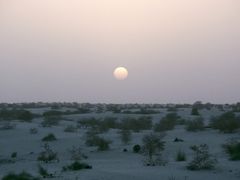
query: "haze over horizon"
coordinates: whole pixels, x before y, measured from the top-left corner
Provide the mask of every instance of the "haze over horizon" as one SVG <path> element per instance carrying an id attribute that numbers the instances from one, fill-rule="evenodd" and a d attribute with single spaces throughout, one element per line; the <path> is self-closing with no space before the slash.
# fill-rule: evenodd
<path id="1" fill-rule="evenodd" d="M 198 100 L 214 103 L 234 103 L 240 101 L 240 4 L 239 0 L 172 0 L 166 1 L 160 0 L 31 0 L 0 0 L 0 102 L 55 102 L 64 101 L 68 102 L 113 103 L 192 103 Z M 113 76 L 113 70 L 119 66 L 125 66 L 129 72 L 128 78 L 122 81 L 116 80 Z"/>

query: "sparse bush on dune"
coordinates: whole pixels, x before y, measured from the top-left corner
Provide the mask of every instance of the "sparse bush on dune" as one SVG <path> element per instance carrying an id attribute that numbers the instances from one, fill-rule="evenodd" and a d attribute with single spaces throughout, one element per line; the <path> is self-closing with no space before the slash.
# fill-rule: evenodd
<path id="1" fill-rule="evenodd" d="M 35 177 L 28 173 L 23 171 L 23 172 L 19 174 L 11 173 L 8 174 L 3 177 L 2 180 L 40 180 L 39 178 Z"/>
<path id="2" fill-rule="evenodd" d="M 210 123 L 210 127 L 217 129 L 221 132 L 226 133 L 232 133 L 236 130 L 240 128 L 240 117 L 238 117 L 232 112 L 227 112 L 217 117 L 213 117 Z"/>
<path id="3" fill-rule="evenodd" d="M 43 149 L 44 147 L 44 151 L 42 151 L 39 155 L 37 159 L 38 161 L 42 161 L 46 163 L 53 162 L 51 161 L 56 161 L 58 162 L 59 160 L 57 154 L 57 152 L 53 151 L 47 143 L 45 145 L 44 143 Z"/>
<path id="4" fill-rule="evenodd" d="M 200 115 L 198 109 L 199 108 L 193 107 L 191 113 L 191 115 L 195 116 L 199 116 Z"/>
<path id="5" fill-rule="evenodd" d="M 198 146 L 196 145 L 192 146 L 191 149 L 193 150 L 194 154 L 193 160 L 187 165 L 187 169 L 192 170 L 209 170 L 214 169 L 217 162 L 217 160 L 210 154 L 209 153 L 209 149 L 208 145 L 204 144 L 202 144 Z"/>
<path id="6" fill-rule="evenodd" d="M 16 124 L 10 123 L 12 122 L 5 121 L 3 122 L 1 122 L 0 126 L 0 130 L 11 130 L 16 128 Z"/>
<path id="7" fill-rule="evenodd" d="M 154 129 L 155 132 L 158 132 L 170 130 L 174 129 L 175 126 L 180 117 L 175 113 L 170 113 L 168 114 L 159 121 L 159 123 L 155 124 Z"/>
<path id="8" fill-rule="evenodd" d="M 121 121 L 119 126 L 121 126 L 118 128 L 125 130 L 132 130 L 136 132 L 139 132 L 141 130 L 148 130 L 152 128 L 152 117 L 150 116 L 141 116 L 138 118 L 130 117 L 126 117 L 121 120 L 123 121 Z"/>
<path id="9" fill-rule="evenodd" d="M 109 145 L 111 142 L 112 141 L 104 140 L 106 139 L 100 137 L 96 135 L 91 135 L 93 136 L 87 136 L 85 143 L 88 146 L 97 146 L 99 151 L 104 151 L 109 149 L 110 148 Z"/>
<path id="10" fill-rule="evenodd" d="M 72 133 L 77 131 L 77 127 L 76 127 L 72 125 L 68 125 L 64 130 L 64 132 L 72 132 Z"/>
<path id="11" fill-rule="evenodd" d="M 131 140 L 131 137 L 132 135 L 130 130 L 121 130 L 120 132 L 120 136 L 121 140 L 124 144 L 128 144 Z"/>
<path id="12" fill-rule="evenodd" d="M 36 128 L 32 128 L 29 130 L 30 134 L 37 134 L 38 133 L 38 129 Z"/>
<path id="13" fill-rule="evenodd" d="M 84 169 L 92 169 L 92 166 L 91 166 L 86 163 L 82 163 L 78 161 L 76 161 L 71 164 L 63 167 L 62 170 L 65 171 L 78 171 Z"/>
<path id="14" fill-rule="evenodd" d="M 34 117 L 34 114 L 33 114 L 29 111 L 21 109 L 13 109 L 9 110 L 5 109 L 1 109 L 3 110 L 0 110 L 0 121 L 1 119 L 4 120 L 21 120 L 27 122 L 31 122 Z"/>
<path id="15" fill-rule="evenodd" d="M 230 141 L 223 145 L 223 147 L 227 154 L 228 153 L 230 157 L 230 160 L 237 161 L 235 160 L 240 160 L 240 139 L 231 139 Z"/>
<path id="16" fill-rule="evenodd" d="M 176 161 L 186 161 L 186 155 L 184 151 L 178 150 L 177 154 L 175 158 Z"/>
<path id="17" fill-rule="evenodd" d="M 164 149 L 164 145 L 166 143 L 163 141 L 162 140 L 165 135 L 164 133 L 160 134 L 155 134 L 151 133 L 146 135 L 145 135 L 142 140 L 143 142 L 142 151 L 145 156 L 146 156 L 145 163 L 147 166 L 164 165 L 165 165 L 165 163 L 162 159 L 161 155 L 161 151 L 165 150 Z"/>
<path id="18" fill-rule="evenodd" d="M 135 153 L 139 153 L 141 150 L 141 146 L 137 144 L 133 146 L 133 152 Z"/>
<path id="19" fill-rule="evenodd" d="M 40 164 L 38 167 L 38 171 L 41 177 L 44 178 L 54 178 L 55 176 L 51 173 L 49 173 L 47 169 L 43 168 Z"/>
<path id="20" fill-rule="evenodd" d="M 79 161 L 83 159 L 87 159 L 87 156 L 83 153 L 81 148 L 79 147 L 77 147 L 73 146 L 71 150 L 69 150 L 71 156 L 71 160 L 78 161 Z"/>
<path id="21" fill-rule="evenodd" d="M 48 135 L 42 138 L 42 141 L 56 141 L 57 139 L 53 133 L 49 133 Z"/>
<path id="22" fill-rule="evenodd" d="M 203 118 L 199 117 L 199 118 L 194 119 L 187 122 L 186 125 L 185 129 L 188 131 L 193 131 L 193 132 L 197 131 L 201 131 L 204 130 L 204 123 Z"/>
<path id="23" fill-rule="evenodd" d="M 61 120 L 61 116 L 45 116 L 44 119 L 41 124 L 43 127 L 48 127 L 57 126 Z"/>

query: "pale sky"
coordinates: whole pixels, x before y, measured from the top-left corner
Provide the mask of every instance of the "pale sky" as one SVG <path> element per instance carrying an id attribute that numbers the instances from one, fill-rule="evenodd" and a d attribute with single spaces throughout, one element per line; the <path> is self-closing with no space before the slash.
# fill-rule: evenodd
<path id="1" fill-rule="evenodd" d="M 200 100 L 204 102 L 221 103 L 231 103 L 240 101 L 240 0 L 234 0 L 0 0 L 0 102 L 62 101 L 121 103 L 190 103 Z M 119 66 L 125 66 L 129 71 L 129 76 L 126 80 L 118 81 L 112 75 L 114 68 Z"/>

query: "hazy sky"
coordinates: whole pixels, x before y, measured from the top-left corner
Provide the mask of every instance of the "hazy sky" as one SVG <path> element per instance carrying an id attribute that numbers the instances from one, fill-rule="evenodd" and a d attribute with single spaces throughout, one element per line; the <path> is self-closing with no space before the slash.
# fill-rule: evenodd
<path id="1" fill-rule="evenodd" d="M 234 0 L 0 0 L 0 102 L 58 101 L 98 102 L 119 103 L 131 102 L 160 103 L 172 102 L 177 103 L 193 102 L 197 100 L 216 103 L 228 103 L 240 101 L 240 0 Z M 121 82 L 115 79 L 112 74 L 116 66 L 126 66 L 129 71 L 129 78 Z"/>

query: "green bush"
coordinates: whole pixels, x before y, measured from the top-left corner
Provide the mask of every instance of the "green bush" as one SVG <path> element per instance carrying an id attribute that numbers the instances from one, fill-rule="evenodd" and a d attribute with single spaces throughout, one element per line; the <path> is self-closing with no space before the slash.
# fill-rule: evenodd
<path id="1" fill-rule="evenodd" d="M 186 156 L 185 152 L 184 152 L 180 150 L 177 152 L 176 159 L 175 157 L 176 161 L 186 161 Z"/>
<path id="2" fill-rule="evenodd" d="M 227 112 L 217 117 L 212 118 L 210 125 L 212 128 L 217 129 L 221 132 L 226 133 L 232 133 L 236 130 L 240 128 L 240 117 L 236 117 L 236 115 L 232 112 Z"/>
<path id="3" fill-rule="evenodd" d="M 133 152 L 135 153 L 139 153 L 141 150 L 141 146 L 137 144 L 133 146 Z"/>
<path id="4" fill-rule="evenodd" d="M 157 134 L 152 133 L 145 135 L 142 140 L 143 144 L 142 149 L 143 154 L 146 156 L 146 160 L 145 161 L 148 166 L 152 166 L 159 165 L 161 164 L 160 159 L 161 161 L 161 151 L 165 150 L 164 149 L 165 142 L 163 141 L 162 140 L 165 135 L 166 134 Z"/>
<path id="5" fill-rule="evenodd" d="M 237 161 L 235 160 L 240 160 L 240 141 L 238 140 L 231 140 L 231 141 L 223 145 L 223 147 L 228 154 L 229 154 L 230 158 L 230 160 Z"/>
<path id="6" fill-rule="evenodd" d="M 71 164 L 67 166 L 65 166 L 63 167 L 63 171 L 76 171 L 84 169 L 92 169 L 92 166 L 91 166 L 86 163 L 81 163 L 77 161 L 76 161 Z"/>
<path id="7" fill-rule="evenodd" d="M 200 115 L 198 111 L 198 108 L 194 107 L 193 106 L 191 113 L 191 115 L 197 116 Z"/>
<path id="8" fill-rule="evenodd" d="M 214 169 L 217 162 L 217 161 L 213 156 L 209 154 L 209 149 L 207 145 L 206 144 L 202 144 L 198 146 L 195 145 L 190 148 L 194 151 L 194 156 L 192 161 L 187 165 L 187 169 L 192 170 L 203 170 L 203 169 L 207 170 Z"/>
<path id="9" fill-rule="evenodd" d="M 58 157 L 56 152 L 53 151 L 47 143 L 45 145 L 44 143 L 43 149 L 44 147 L 44 151 L 42 151 L 39 155 L 37 159 L 38 161 L 42 161 L 46 163 L 48 163 L 54 161 L 59 161 Z"/>
<path id="10" fill-rule="evenodd" d="M 92 135 L 94 136 L 88 136 L 85 142 L 86 145 L 89 146 L 97 146 L 99 151 L 104 151 L 109 149 L 109 144 L 112 142 L 104 139 L 96 135 Z"/>
<path id="11" fill-rule="evenodd" d="M 48 135 L 42 138 L 42 141 L 56 141 L 57 139 L 53 133 L 49 133 Z"/>
<path id="12" fill-rule="evenodd" d="M 9 174 L 4 176 L 2 179 L 3 180 L 39 180 L 39 178 L 34 177 L 30 174 L 23 171 L 22 173 L 18 174 L 13 173 L 9 173 Z"/>
<path id="13" fill-rule="evenodd" d="M 204 130 L 204 122 L 202 118 L 198 118 L 187 122 L 186 126 L 186 130 L 189 131 L 200 131 Z"/>
<path id="14" fill-rule="evenodd" d="M 48 127 L 57 126 L 59 123 L 61 119 L 61 116 L 45 116 L 44 119 L 41 124 L 43 127 Z"/>
<path id="15" fill-rule="evenodd" d="M 155 124 L 154 129 L 155 132 L 160 132 L 174 129 L 174 128 L 177 123 L 179 119 L 179 116 L 175 113 L 170 113 L 168 114 L 159 121 L 159 123 Z"/>
<path id="16" fill-rule="evenodd" d="M 76 132 L 77 130 L 77 128 L 76 127 L 72 125 L 68 125 L 64 130 L 64 132 Z"/>
<path id="17" fill-rule="evenodd" d="M 120 132 L 120 136 L 121 140 L 124 144 L 128 144 L 131 140 L 131 131 L 129 130 L 121 130 Z"/>
<path id="18" fill-rule="evenodd" d="M 38 171 L 42 178 L 52 178 L 55 176 L 53 174 L 49 173 L 47 169 L 43 168 L 40 164 L 38 167 Z"/>

